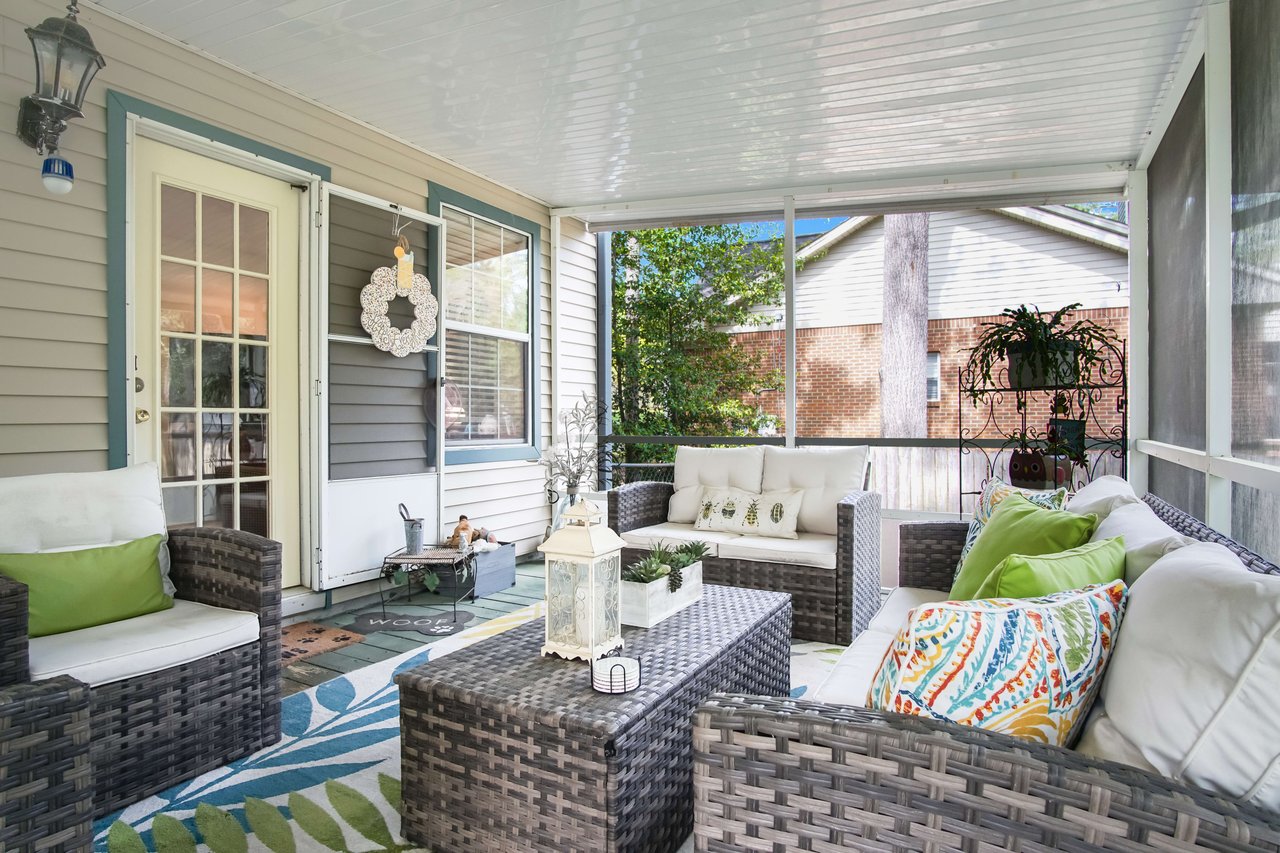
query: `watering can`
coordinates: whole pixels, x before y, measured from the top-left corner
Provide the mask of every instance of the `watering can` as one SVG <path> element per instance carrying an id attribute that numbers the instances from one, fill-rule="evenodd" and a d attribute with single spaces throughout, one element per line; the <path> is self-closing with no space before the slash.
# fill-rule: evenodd
<path id="1" fill-rule="evenodd" d="M 404 522 L 405 540 L 405 553 L 411 555 L 420 554 L 423 550 L 423 518 L 412 518 L 404 503 L 398 505 L 399 512 Z"/>

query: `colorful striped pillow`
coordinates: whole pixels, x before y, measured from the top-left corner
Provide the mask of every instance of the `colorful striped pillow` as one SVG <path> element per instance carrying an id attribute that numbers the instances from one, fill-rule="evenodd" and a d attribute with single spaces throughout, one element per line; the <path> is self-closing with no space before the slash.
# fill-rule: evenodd
<path id="1" fill-rule="evenodd" d="M 917 607 L 887 652 L 869 690 L 867 704 L 869 708 L 928 717 L 1006 733 L 1023 739 L 1063 746 L 1072 745 L 1100 685 L 1124 611 L 1127 590 L 1122 580 L 1033 599 L 994 599 L 944 602 Z"/>

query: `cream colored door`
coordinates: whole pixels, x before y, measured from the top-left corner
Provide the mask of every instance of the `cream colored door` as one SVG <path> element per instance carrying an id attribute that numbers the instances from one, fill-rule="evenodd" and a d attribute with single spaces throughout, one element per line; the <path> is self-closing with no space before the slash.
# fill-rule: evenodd
<path id="1" fill-rule="evenodd" d="M 134 459 L 159 461 L 168 524 L 236 528 L 267 536 L 283 543 L 283 580 L 286 587 L 300 584 L 300 416 L 299 287 L 299 192 L 285 182 L 140 137 L 135 145 L 133 334 L 136 351 Z"/>

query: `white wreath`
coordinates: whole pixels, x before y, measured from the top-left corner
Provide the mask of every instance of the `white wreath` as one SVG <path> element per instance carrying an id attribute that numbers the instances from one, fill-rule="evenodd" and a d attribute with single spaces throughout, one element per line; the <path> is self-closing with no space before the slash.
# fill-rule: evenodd
<path id="1" fill-rule="evenodd" d="M 369 284 L 362 288 L 360 298 L 362 310 L 361 324 L 379 350 L 386 351 L 397 357 L 404 357 L 411 353 L 423 352 L 437 328 L 436 315 L 438 311 L 438 303 L 431 290 L 431 284 L 425 275 L 414 273 L 409 289 L 397 288 L 395 270 L 389 267 L 380 267 L 373 272 Z M 407 297 L 414 308 L 414 320 L 409 328 L 404 330 L 392 327 L 388 315 L 390 302 L 398 296 Z"/>

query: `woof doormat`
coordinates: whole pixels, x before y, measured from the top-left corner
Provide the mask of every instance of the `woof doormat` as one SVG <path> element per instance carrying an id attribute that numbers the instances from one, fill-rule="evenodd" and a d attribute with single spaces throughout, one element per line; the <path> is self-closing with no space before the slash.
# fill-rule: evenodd
<path id="1" fill-rule="evenodd" d="M 462 610 L 458 610 L 456 621 L 452 612 L 441 614 L 405 614 L 388 611 L 375 610 L 357 615 L 349 627 L 353 630 L 365 634 L 378 631 L 415 632 L 431 636 L 448 636 L 465 628 L 474 618 L 474 614 Z"/>
<path id="2" fill-rule="evenodd" d="M 300 622 L 284 627 L 282 634 L 282 660 L 287 663 L 296 663 L 321 654 L 362 642 L 364 638 L 360 633 L 349 629 L 328 627 L 314 622 Z"/>

